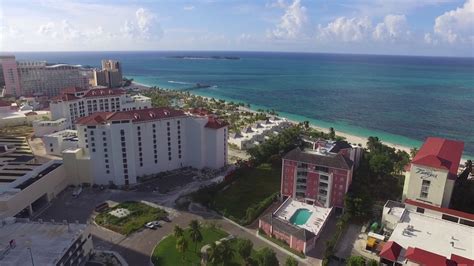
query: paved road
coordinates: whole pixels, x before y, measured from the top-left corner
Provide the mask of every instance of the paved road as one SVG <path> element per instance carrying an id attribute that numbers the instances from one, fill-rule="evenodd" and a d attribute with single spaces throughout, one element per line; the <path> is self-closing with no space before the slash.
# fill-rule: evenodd
<path id="1" fill-rule="evenodd" d="M 244 229 L 226 220 L 207 212 L 191 213 L 169 209 L 173 214 L 172 222 L 164 224 L 161 228 L 154 230 L 144 229 L 127 237 L 98 226 L 91 224 L 91 231 L 95 247 L 101 250 L 111 250 L 119 253 L 132 265 L 149 265 L 150 255 L 155 245 L 163 238 L 172 232 L 174 225 L 178 225 L 186 228 L 192 219 L 197 219 L 201 221 L 214 222 L 224 230 L 239 237 L 250 239 L 256 248 L 261 248 L 269 245 L 264 241 L 256 236 L 256 231 L 251 229 Z M 130 192 L 110 190 L 98 191 L 91 188 L 84 190 L 78 198 L 71 198 L 72 190 L 67 190 L 59 195 L 57 199 L 53 201 L 52 205 L 37 217 L 45 220 L 54 219 L 57 221 L 67 220 L 71 222 L 77 220 L 82 223 L 91 222 L 94 208 L 96 205 L 106 200 L 120 202 L 130 200 L 143 200 L 155 203 L 161 205 L 169 206 L 177 197 L 183 193 L 182 191 L 166 195 L 158 194 L 155 192 Z M 279 260 L 283 263 L 289 255 L 273 247 Z M 317 265 L 318 260 L 310 260 L 309 265 Z"/>

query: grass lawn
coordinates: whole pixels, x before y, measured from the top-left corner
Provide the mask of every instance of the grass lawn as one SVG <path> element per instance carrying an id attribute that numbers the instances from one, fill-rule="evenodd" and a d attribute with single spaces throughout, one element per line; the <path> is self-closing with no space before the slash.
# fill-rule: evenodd
<path id="1" fill-rule="evenodd" d="M 97 215 L 95 219 L 96 223 L 109 229 L 124 235 L 128 235 L 142 228 L 148 222 L 155 220 L 159 220 L 168 215 L 165 211 L 161 209 L 155 208 L 140 202 L 134 202 L 130 201 L 121 203 L 115 207 Z M 108 213 L 111 211 L 119 208 L 129 209 L 130 213 L 127 217 L 119 218 Z"/>
<path id="2" fill-rule="evenodd" d="M 280 190 L 281 171 L 281 167 L 273 167 L 269 164 L 262 164 L 255 168 L 246 168 L 237 173 L 241 176 L 226 189 L 218 193 L 214 200 L 214 205 L 216 209 L 228 216 L 232 216 L 238 219 L 241 219 L 245 217 L 247 208 L 258 203 L 276 192 Z"/>
<path id="3" fill-rule="evenodd" d="M 188 228 L 184 232 L 184 236 L 188 243 L 188 248 L 185 254 L 185 260 L 182 259 L 182 254 L 177 251 L 176 246 L 176 238 L 172 234 L 167 237 L 160 242 L 155 248 L 153 252 L 152 258 L 152 262 L 156 265 L 164 266 L 169 265 L 169 266 L 182 265 L 200 265 L 200 249 L 205 245 L 209 244 L 229 235 L 220 229 L 207 226 L 203 226 L 201 229 L 203 240 L 197 244 L 197 248 L 195 253 L 195 244 L 190 238 L 190 233 Z"/>
<path id="4" fill-rule="evenodd" d="M 2 136 L 6 136 L 25 137 L 30 135 L 33 133 L 33 129 L 32 126 L 26 126 L 23 125 L 19 126 L 8 126 L 0 129 L 0 135 Z"/>
<path id="5" fill-rule="evenodd" d="M 189 234 L 189 229 L 186 229 L 184 233 L 185 238 L 188 242 L 188 249 L 185 253 L 185 260 L 182 259 L 182 254 L 177 251 L 176 246 L 176 238 L 171 234 L 161 241 L 154 249 L 152 257 L 152 262 L 157 266 L 193 265 L 200 265 L 201 258 L 200 255 L 200 249 L 204 246 L 229 235 L 220 229 L 208 226 L 203 226 L 201 230 L 203 241 L 198 243 L 197 248 L 195 253 L 195 243 L 190 238 Z M 230 245 L 234 252 L 233 259 L 226 265 L 235 266 L 244 265 L 244 261 L 237 252 L 237 247 L 238 239 L 230 240 Z M 251 261 L 251 265 L 256 265 L 256 251 L 252 249 Z"/>

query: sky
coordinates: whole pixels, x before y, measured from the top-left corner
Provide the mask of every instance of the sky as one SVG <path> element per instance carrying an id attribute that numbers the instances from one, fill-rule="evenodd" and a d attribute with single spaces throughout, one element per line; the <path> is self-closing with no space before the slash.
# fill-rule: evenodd
<path id="1" fill-rule="evenodd" d="M 182 50 L 269 51 L 383 54 L 454 56 L 465 56 L 474 57 L 474 0 L 270 0 L 196 0 L 192 1 L 174 0 L 119 0 L 115 1 L 67 0 L 0 0 L 0 51 L 111 51 L 134 50 Z"/>

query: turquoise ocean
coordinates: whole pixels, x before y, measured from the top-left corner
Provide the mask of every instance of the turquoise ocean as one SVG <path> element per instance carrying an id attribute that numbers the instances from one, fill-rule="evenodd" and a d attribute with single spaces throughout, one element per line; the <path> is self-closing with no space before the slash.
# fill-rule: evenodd
<path id="1" fill-rule="evenodd" d="M 314 125 L 334 128 L 339 131 L 364 137 L 376 136 L 385 141 L 410 147 L 419 146 L 427 136 L 436 136 L 465 141 L 465 156 L 474 158 L 474 58 L 418 57 L 406 56 L 358 55 L 296 53 L 232 52 L 151 52 L 69 52 L 15 53 L 18 60 L 45 60 L 51 63 L 66 63 L 87 65 L 99 67 L 101 58 L 117 59 L 122 62 L 125 76 L 143 84 L 178 90 L 187 90 L 195 94 L 251 104 L 252 108 L 274 109 L 282 115 L 297 121 L 309 120 Z M 195 88 L 197 83 L 211 86 L 206 88 Z M 229 60 L 223 57 L 238 57 Z"/>

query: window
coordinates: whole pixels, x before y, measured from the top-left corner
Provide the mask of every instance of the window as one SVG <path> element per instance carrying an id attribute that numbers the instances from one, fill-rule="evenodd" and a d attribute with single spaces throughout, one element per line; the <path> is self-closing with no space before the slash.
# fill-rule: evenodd
<path id="1" fill-rule="evenodd" d="M 420 213 L 424 213 L 425 209 L 423 208 L 417 207 L 416 212 Z"/>
<path id="2" fill-rule="evenodd" d="M 458 223 L 459 219 L 458 217 L 450 216 L 452 215 L 443 214 L 442 217 L 442 219 L 457 223 Z"/>
<path id="3" fill-rule="evenodd" d="M 422 180 L 422 184 L 420 194 L 420 198 L 422 198 L 426 199 L 428 196 L 429 187 L 431 182 L 428 180 Z"/>

